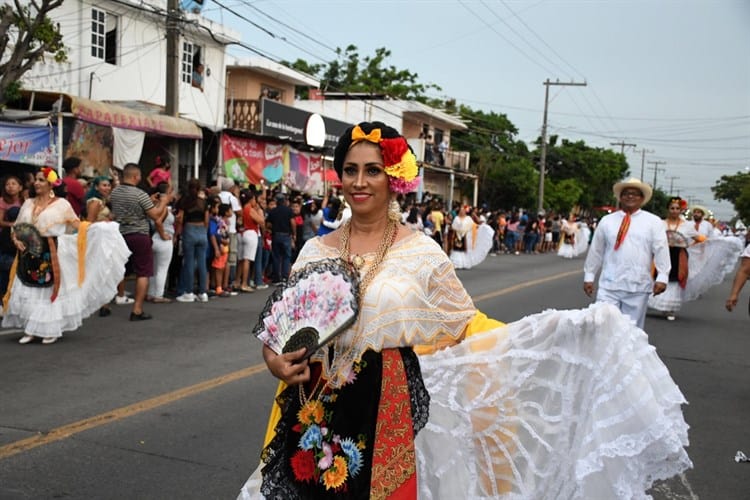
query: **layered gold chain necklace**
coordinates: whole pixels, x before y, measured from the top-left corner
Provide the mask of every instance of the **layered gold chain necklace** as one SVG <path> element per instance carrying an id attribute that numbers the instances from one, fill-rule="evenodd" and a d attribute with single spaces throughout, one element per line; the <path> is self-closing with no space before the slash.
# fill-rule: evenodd
<path id="1" fill-rule="evenodd" d="M 360 277 L 359 291 L 360 309 L 367 289 L 373 280 L 386 256 L 389 249 L 395 241 L 398 230 L 398 222 L 389 219 L 372 265 L 367 272 L 364 277 Z M 340 253 L 340 258 L 345 262 L 352 265 L 359 274 L 366 261 L 361 255 L 350 255 L 351 227 L 351 220 L 348 220 L 341 230 Z M 321 373 L 308 398 L 304 390 L 304 384 L 299 384 L 299 394 L 301 406 L 304 406 L 307 402 L 323 393 L 327 383 L 321 387 L 321 383 L 324 377 Z M 350 349 L 354 348 L 356 344 L 356 338 L 351 343 Z"/>

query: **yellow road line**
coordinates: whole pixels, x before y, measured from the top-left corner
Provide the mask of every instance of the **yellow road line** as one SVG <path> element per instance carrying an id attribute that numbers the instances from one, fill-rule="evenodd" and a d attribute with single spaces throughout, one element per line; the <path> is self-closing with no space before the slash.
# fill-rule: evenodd
<path id="1" fill-rule="evenodd" d="M 34 448 L 65 439 L 79 433 L 135 415 L 212 389 L 256 374 L 266 370 L 266 365 L 262 363 L 171 392 L 72 423 L 35 436 L 17 441 L 0 447 L 0 460 L 7 458 Z M 525 288 L 552 281 L 576 274 L 580 274 L 581 270 L 576 270 L 529 281 L 493 292 L 477 296 L 472 300 L 476 303 L 513 292 Z"/>
<path id="2" fill-rule="evenodd" d="M 265 363 L 240 370 L 146 400 L 142 401 L 66 425 L 54 429 L 47 433 L 24 439 L 0 447 L 0 460 L 34 448 L 65 439 L 71 436 L 90 429 L 126 418 L 193 395 L 254 375 L 267 369 Z"/>
<path id="3" fill-rule="evenodd" d="M 475 304 L 479 302 L 507 294 L 529 287 L 574 275 L 582 275 L 582 270 L 575 270 L 561 273 L 530 281 L 522 283 L 506 288 L 474 297 L 473 300 Z"/>

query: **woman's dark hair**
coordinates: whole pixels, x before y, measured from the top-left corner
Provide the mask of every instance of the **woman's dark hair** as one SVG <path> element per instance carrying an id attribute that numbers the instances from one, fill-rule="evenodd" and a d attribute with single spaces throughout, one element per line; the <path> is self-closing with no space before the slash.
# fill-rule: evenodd
<path id="1" fill-rule="evenodd" d="M 352 126 L 347 129 L 340 138 L 334 151 L 333 167 L 341 180 L 342 177 L 344 160 L 349 149 L 352 145 L 352 132 L 356 126 Z M 403 136 L 395 129 L 379 121 L 373 122 L 362 122 L 356 125 L 360 127 L 365 134 L 369 134 L 375 129 L 381 129 L 381 138 L 390 139 Z"/>
<path id="2" fill-rule="evenodd" d="M 199 195 L 201 188 L 200 180 L 193 178 L 188 181 L 187 188 L 187 193 L 180 199 L 179 206 L 182 209 L 186 212 L 189 212 L 197 210 L 205 210 L 207 206 L 206 201 L 202 198 Z"/>
<path id="3" fill-rule="evenodd" d="M 341 201 L 338 197 L 334 197 L 329 200 L 328 205 L 331 209 L 329 213 L 330 220 L 335 220 L 340 212 L 342 206 Z"/>
<path id="4" fill-rule="evenodd" d="M 414 207 L 412 207 L 409 212 L 408 217 L 407 215 L 406 221 L 412 224 L 416 224 L 418 221 L 419 212 L 418 208 Z"/>

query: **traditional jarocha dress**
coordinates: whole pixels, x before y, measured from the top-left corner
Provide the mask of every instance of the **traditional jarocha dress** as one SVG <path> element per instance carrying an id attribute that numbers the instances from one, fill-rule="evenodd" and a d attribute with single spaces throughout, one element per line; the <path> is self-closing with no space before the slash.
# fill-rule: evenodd
<path id="1" fill-rule="evenodd" d="M 692 465 L 686 453 L 687 427 L 679 406 L 686 402 L 645 335 L 611 304 L 595 304 L 584 310 L 543 312 L 505 326 L 478 313 L 441 247 L 419 232 L 394 243 L 365 293 L 357 323 L 314 357 L 314 377 L 303 389 L 282 386 L 272 416 L 261 463 L 243 487 L 239 498 L 413 498 L 438 499 L 475 498 L 645 498 L 645 492 L 654 480 L 672 476 Z M 339 255 L 339 250 L 325 245 L 318 238 L 307 242 L 295 266 Z M 372 265 L 373 256 L 367 255 L 364 266 Z"/>
<path id="2" fill-rule="evenodd" d="M 685 300 L 685 290 L 691 279 L 689 272 L 689 261 L 688 248 L 698 234 L 687 221 L 681 219 L 676 222 L 665 219 L 664 224 L 668 241 L 671 267 L 666 290 L 658 295 L 649 297 L 648 306 L 653 309 L 664 312 L 676 312 L 680 310 L 682 304 Z"/>
<path id="3" fill-rule="evenodd" d="M 712 287 L 724 281 L 725 277 L 733 273 L 743 249 L 743 243 L 741 239 L 732 236 L 726 237 L 712 233 L 710 237 L 704 238 L 700 242 L 692 244 L 688 249 L 689 257 L 689 267 L 690 279 L 686 288 L 684 296 L 685 300 L 695 300 Z M 695 223 L 687 222 L 691 227 L 695 228 Z"/>
<path id="4" fill-rule="evenodd" d="M 470 216 L 457 216 L 453 221 L 451 225 L 453 233 L 452 249 L 450 255 L 450 259 L 453 263 L 456 269 L 469 269 L 481 263 L 487 256 L 492 247 L 492 241 L 494 234 L 494 230 L 486 224 L 476 224 Z"/>
<path id="5" fill-rule="evenodd" d="M 588 248 L 590 234 L 590 230 L 586 224 L 582 222 L 579 223 L 562 220 L 561 232 L 563 236 L 561 244 L 558 250 L 558 256 L 571 259 L 585 253 Z"/>
<path id="6" fill-rule="evenodd" d="M 56 257 L 50 251 L 49 262 L 49 282 L 35 286 L 17 275 L 24 268 L 16 263 L 11 277 L 13 281 L 7 297 L 2 327 L 22 327 L 27 334 L 42 337 L 60 337 L 64 331 L 74 330 L 81 326 L 83 320 L 109 301 L 116 293 L 117 285 L 124 277 L 125 265 L 130 253 L 119 231 L 118 224 L 113 222 L 103 222 L 94 224 L 80 223 L 78 234 L 71 234 L 73 221 L 78 219 L 67 200 L 59 199 L 49 204 L 39 215 L 34 215 L 34 200 L 29 198 L 21 207 L 16 224 L 28 223 L 34 225 L 44 239 L 51 237 Z"/>

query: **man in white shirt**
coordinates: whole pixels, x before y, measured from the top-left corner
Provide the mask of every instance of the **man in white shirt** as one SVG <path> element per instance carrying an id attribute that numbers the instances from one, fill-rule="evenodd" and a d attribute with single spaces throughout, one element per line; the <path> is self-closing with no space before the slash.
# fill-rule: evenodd
<path id="1" fill-rule="evenodd" d="M 708 212 L 703 206 L 697 205 L 692 208 L 692 214 L 695 227 L 696 231 L 701 235 L 705 237 L 705 239 L 709 238 L 713 235 L 714 231 L 713 225 L 704 218 L 708 215 Z"/>
<path id="2" fill-rule="evenodd" d="M 665 291 L 671 266 L 667 238 L 661 218 L 641 209 L 652 197 L 652 187 L 636 178 L 631 178 L 614 185 L 613 190 L 619 201 L 621 210 L 603 217 L 596 228 L 584 266 L 584 293 L 593 296 L 595 275 L 600 271 L 596 301 L 613 303 L 625 314 L 631 317 L 639 327 L 643 329 L 649 294 L 657 295 Z M 652 263 L 656 266 L 657 275 L 655 281 L 651 275 Z"/>

